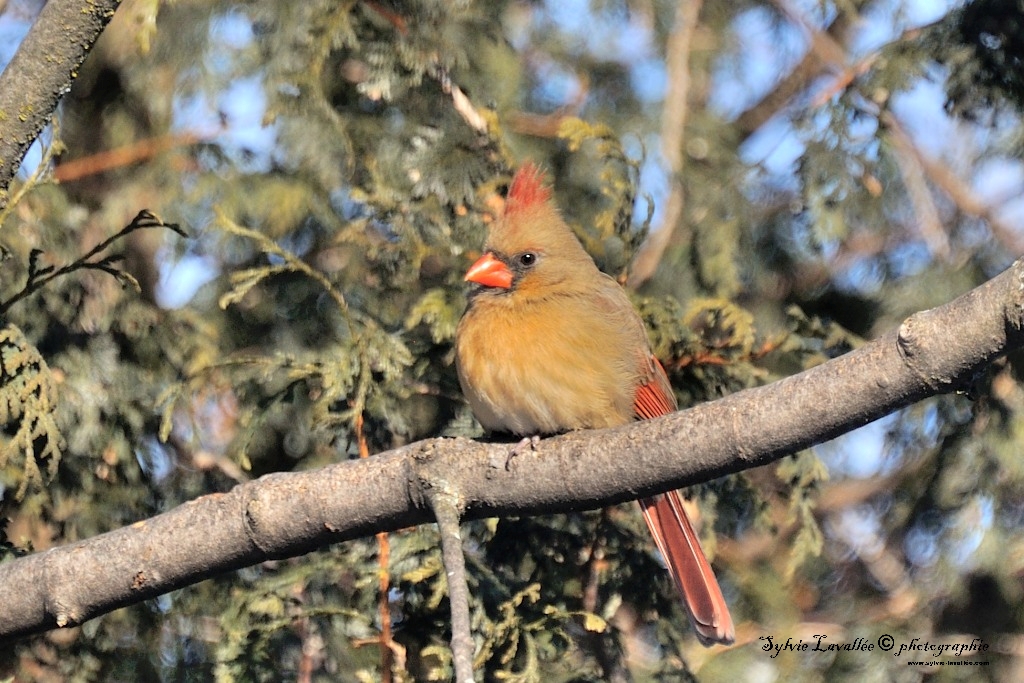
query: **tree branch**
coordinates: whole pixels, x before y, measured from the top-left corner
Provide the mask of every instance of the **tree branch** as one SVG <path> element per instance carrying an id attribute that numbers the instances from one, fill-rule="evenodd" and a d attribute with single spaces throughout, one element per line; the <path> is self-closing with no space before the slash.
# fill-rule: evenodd
<path id="1" fill-rule="evenodd" d="M 673 30 L 668 39 L 666 46 L 667 90 L 663 107 L 661 133 L 661 148 L 670 177 L 671 188 L 663 218 L 659 226 L 651 233 L 634 260 L 628 282 L 630 288 L 637 289 L 653 275 L 663 256 L 682 217 L 685 201 L 683 183 L 685 130 L 688 117 L 688 98 L 690 94 L 690 52 L 703 4 L 702 0 L 689 0 L 678 7 Z"/>
<path id="2" fill-rule="evenodd" d="M 852 31 L 858 24 L 859 15 L 856 6 L 840 13 L 826 29 L 816 31 L 783 1 L 775 0 L 776 9 L 791 21 L 807 31 L 810 44 L 804 56 L 761 100 L 745 111 L 735 121 L 742 142 L 758 130 L 769 120 L 788 105 L 792 99 L 804 91 L 813 80 L 824 71 L 831 69 L 842 69 L 846 62 L 846 50 L 844 46 L 850 39 Z"/>
<path id="3" fill-rule="evenodd" d="M 461 438 L 424 440 L 371 458 L 348 461 L 314 471 L 272 474 L 240 485 L 228 493 L 208 495 L 131 526 L 0 565 L 0 642 L 56 627 L 69 627 L 110 611 L 222 573 L 269 559 L 295 556 L 326 545 L 434 520 L 422 482 L 447 481 L 457 492 L 467 518 L 561 512 L 609 505 L 759 466 L 837 436 L 926 397 L 970 387 L 979 372 L 1000 355 L 1024 345 L 1024 261 L 1017 261 L 1004 273 L 946 305 L 910 316 L 894 331 L 850 353 L 799 374 L 664 417 L 607 430 L 577 432 L 548 439 L 508 460 L 508 444 L 480 443 Z"/>
<path id="4" fill-rule="evenodd" d="M 119 5 L 121 0 L 50 0 L 44 7 L 13 58 L 0 74 L 0 189 L 0 210 L 7 204 L 7 188 L 14 177 L 27 150 L 50 119 L 61 97 L 68 92 L 80 66 Z"/>
<path id="5" fill-rule="evenodd" d="M 928 179 L 952 201 L 960 211 L 979 218 L 987 224 L 995 239 L 1006 249 L 1013 253 L 1020 253 L 1024 248 L 1024 243 L 1015 227 L 1002 219 L 996 209 L 978 197 L 973 189 L 950 168 L 949 164 L 928 155 L 921 148 L 909 135 L 899 119 L 889 110 L 883 110 L 879 116 L 880 122 L 905 142 L 905 151 L 913 157 L 915 163 L 919 165 Z"/>
<path id="6" fill-rule="evenodd" d="M 467 577 L 460 525 L 461 507 L 458 494 L 444 479 L 437 481 L 421 481 L 437 523 L 441 540 L 443 561 L 448 589 L 451 617 L 451 641 L 456 683 L 474 683 L 473 666 L 474 645 L 471 628 L 468 581 Z"/>

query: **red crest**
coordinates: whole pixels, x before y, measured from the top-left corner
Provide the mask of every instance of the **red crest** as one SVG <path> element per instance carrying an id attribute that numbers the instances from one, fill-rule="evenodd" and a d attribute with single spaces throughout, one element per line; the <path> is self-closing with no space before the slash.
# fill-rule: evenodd
<path id="1" fill-rule="evenodd" d="M 528 162 L 517 171 L 510 186 L 506 200 L 505 215 L 548 201 L 551 196 L 551 190 L 545 183 L 546 178 L 542 170 L 532 162 Z"/>

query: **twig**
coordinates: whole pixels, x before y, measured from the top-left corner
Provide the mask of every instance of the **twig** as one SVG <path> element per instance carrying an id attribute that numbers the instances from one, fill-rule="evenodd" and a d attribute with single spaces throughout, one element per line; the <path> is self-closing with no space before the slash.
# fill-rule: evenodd
<path id="1" fill-rule="evenodd" d="M 510 111 L 505 115 L 503 123 L 508 130 L 521 135 L 543 138 L 553 138 L 558 137 L 562 122 L 567 118 L 578 117 L 587 102 L 590 91 L 590 82 L 585 73 L 575 73 L 579 85 L 571 100 L 549 113 L 544 114 L 522 111 Z"/>
<path id="2" fill-rule="evenodd" d="M 607 523 L 609 515 L 608 509 L 602 509 L 601 519 L 589 548 L 589 554 L 582 570 L 584 585 L 581 607 L 585 613 L 598 614 L 599 607 L 601 575 L 607 564 L 604 547 L 606 542 L 603 526 Z M 606 629 L 586 629 L 584 637 L 602 672 L 602 679 L 612 683 L 624 683 L 630 680 L 628 673 L 618 648 L 608 646 L 617 636 Z M 636 634 L 630 634 L 631 639 Z"/>
<path id="3" fill-rule="evenodd" d="M 376 538 L 378 545 L 379 584 L 378 589 L 378 614 L 381 624 L 381 631 L 379 639 L 379 645 L 381 660 L 381 683 L 390 683 L 393 679 L 393 643 L 389 597 L 390 583 L 389 565 L 390 561 L 390 546 L 388 533 L 383 531 L 376 534 Z M 364 459 L 369 457 L 369 449 L 364 430 L 364 418 L 361 412 L 355 415 L 355 428 L 359 457 Z"/>
<path id="4" fill-rule="evenodd" d="M 791 100 L 808 87 L 820 73 L 835 66 L 821 56 L 814 48 L 808 50 L 800 61 L 793 67 L 789 73 L 778 81 L 772 90 L 766 94 L 755 104 L 744 112 L 736 119 L 735 124 L 740 136 L 740 142 L 744 141 L 756 132 L 768 121 L 787 106 Z M 846 43 L 846 34 L 851 26 L 856 24 L 854 16 L 843 12 L 824 32 L 835 39 L 839 43 Z"/>
<path id="5" fill-rule="evenodd" d="M 908 151 L 912 153 L 930 180 L 952 200 L 961 211 L 984 220 L 989 226 L 995 238 L 1007 249 L 1014 253 L 1024 252 L 1024 243 L 1013 228 L 1005 223 L 987 203 L 977 197 L 969 185 L 960 178 L 945 164 L 927 155 L 907 136 L 909 146 Z M 879 118 L 884 125 L 892 129 L 904 130 L 903 126 L 891 111 L 883 111 Z"/>
<path id="6" fill-rule="evenodd" d="M 460 526 L 460 507 L 459 498 L 447 481 L 427 482 L 427 500 L 434 514 L 440 532 L 443 562 L 446 572 L 451 613 L 451 641 L 456 683 L 473 683 L 473 663 L 474 645 L 471 632 L 469 604 L 469 593 Z"/>
<path id="7" fill-rule="evenodd" d="M 54 116 L 51 121 L 51 139 L 49 144 L 41 144 L 42 152 L 39 162 L 29 178 L 12 193 L 7 204 L 0 207 L 0 228 L 4 225 L 8 217 L 26 194 L 41 182 L 49 170 L 52 159 L 64 147 L 59 141 L 59 132 L 60 128 L 59 117 Z"/>
<path id="8" fill-rule="evenodd" d="M 466 94 L 457 84 L 453 82 L 447 69 L 439 63 L 435 63 L 432 70 L 432 75 L 439 84 L 443 93 L 451 97 L 454 110 L 464 121 L 468 125 L 480 135 L 489 136 L 489 126 L 487 118 L 480 113 Z"/>
<path id="9" fill-rule="evenodd" d="M 268 276 L 279 272 L 292 271 L 302 274 L 319 284 L 335 303 L 355 343 L 359 366 L 358 378 L 351 402 L 352 415 L 361 415 L 364 409 L 372 380 L 370 356 L 366 338 L 357 323 L 367 327 L 376 326 L 373 320 L 350 308 L 344 296 L 324 274 L 262 233 L 239 225 L 225 214 L 219 206 L 214 208 L 218 225 L 228 233 L 252 240 L 265 254 L 279 257 L 285 262 L 281 265 L 272 267 L 262 266 L 234 273 L 232 277 L 234 288 L 219 299 L 222 308 L 235 301 L 250 287 Z"/>
<path id="10" fill-rule="evenodd" d="M 363 0 L 363 4 L 370 10 L 388 22 L 403 36 L 407 36 L 409 31 L 406 20 L 399 14 L 385 7 L 381 3 L 370 0 Z"/>
<path id="11" fill-rule="evenodd" d="M 53 175 L 58 182 L 68 182 L 149 159 L 163 152 L 179 147 L 187 147 L 212 137 L 212 134 L 202 135 L 192 132 L 158 136 L 136 141 L 131 144 L 61 163 L 54 168 Z"/>
<path id="12" fill-rule="evenodd" d="M 297 669 L 296 683 L 312 683 L 312 677 L 315 664 L 314 659 L 314 648 L 312 644 L 314 639 L 310 632 L 310 619 L 308 615 L 304 615 L 297 622 L 295 626 L 295 631 L 302 645 L 299 663 Z"/>
<path id="13" fill-rule="evenodd" d="M 148 210 L 142 210 L 130 223 L 117 233 L 99 243 L 87 253 L 74 261 L 58 269 L 51 266 L 39 267 L 38 262 L 39 257 L 43 252 L 37 249 L 31 251 L 29 259 L 29 277 L 23 288 L 9 299 L 0 303 L 0 315 L 4 314 L 15 303 L 29 296 L 57 278 L 78 270 L 97 270 L 107 273 L 116 279 L 124 286 L 131 285 L 138 289 L 138 282 L 128 273 L 118 269 L 113 265 L 123 258 L 119 255 L 108 255 L 96 261 L 89 260 L 104 251 L 117 241 L 137 230 L 151 228 L 166 228 L 183 237 L 188 236 L 177 224 L 167 223 Z"/>
<path id="14" fill-rule="evenodd" d="M 899 36 L 854 63 L 848 63 L 845 45 L 849 43 L 853 32 L 859 25 L 859 16 L 855 10 L 843 11 L 827 28 L 819 29 L 803 18 L 799 12 L 784 0 L 772 0 L 781 14 L 798 26 L 807 34 L 810 45 L 805 55 L 786 76 L 779 80 L 774 89 L 736 119 L 735 123 L 742 143 L 788 105 L 790 101 L 814 83 L 819 75 L 830 71 L 834 72 L 834 80 L 820 91 L 807 106 L 812 109 L 822 106 L 837 92 L 847 87 L 857 78 L 873 67 L 879 57 L 891 46 L 915 38 L 938 21 L 904 30 Z"/>

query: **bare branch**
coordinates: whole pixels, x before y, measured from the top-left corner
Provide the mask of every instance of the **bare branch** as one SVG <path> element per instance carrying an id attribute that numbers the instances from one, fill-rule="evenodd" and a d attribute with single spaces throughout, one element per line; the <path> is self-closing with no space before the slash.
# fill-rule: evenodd
<path id="1" fill-rule="evenodd" d="M 950 243 L 931 192 L 926 181 L 925 171 L 916 147 L 902 127 L 890 116 L 886 120 L 890 134 L 889 138 L 894 150 L 897 164 L 901 174 L 908 197 L 915 212 L 921 237 L 935 258 L 940 260 L 949 261 L 951 252 Z"/>
<path id="2" fill-rule="evenodd" d="M 422 482 L 444 480 L 456 490 L 466 518 L 549 513 L 605 506 L 763 465 L 846 432 L 929 396 L 969 387 L 981 371 L 997 357 L 1024 344 L 1024 261 L 1018 260 L 1006 272 L 948 304 L 910 316 L 897 329 L 855 351 L 794 376 L 667 416 L 608 430 L 576 432 L 542 441 L 536 450 L 525 449 L 509 461 L 507 445 L 441 438 L 422 441 L 369 458 L 349 461 L 314 471 L 272 474 L 240 485 L 228 493 L 205 496 L 132 526 L 0 565 L 0 642 L 57 627 L 69 627 L 125 605 L 132 604 L 218 574 L 269 559 L 295 556 L 326 545 L 434 520 Z"/>
<path id="3" fill-rule="evenodd" d="M 703 0 L 689 0 L 680 4 L 676 17 L 676 24 L 666 46 L 667 91 L 663 108 L 661 134 L 662 151 L 671 177 L 671 189 L 661 225 L 652 232 L 635 259 L 628 281 L 630 288 L 636 289 L 654 274 L 682 216 L 685 200 L 683 193 L 682 175 L 685 157 L 683 151 L 688 110 L 687 102 L 690 88 L 690 71 L 689 60 L 691 46 L 698 22 Z"/>
<path id="4" fill-rule="evenodd" d="M 762 99 L 740 115 L 735 122 L 742 143 L 761 128 L 769 120 L 787 107 L 825 72 L 833 76 L 832 82 L 823 88 L 809 105 L 812 109 L 822 106 L 836 93 L 846 88 L 857 78 L 873 67 L 879 56 L 892 47 L 914 39 L 938 21 L 908 29 L 891 41 L 854 62 L 850 61 L 846 47 L 855 36 L 855 32 L 859 27 L 859 2 L 845 8 L 826 29 L 817 29 L 785 0 L 773 0 L 773 3 L 782 15 L 806 32 L 810 44 L 803 58 Z"/>
<path id="5" fill-rule="evenodd" d="M 997 210 L 978 197 L 968 184 L 955 173 L 947 164 L 926 154 L 906 133 L 904 127 L 891 111 L 887 110 L 880 113 L 880 120 L 887 127 L 901 136 L 906 142 L 906 151 L 913 156 L 929 180 L 965 213 L 979 218 L 986 222 L 996 239 L 1007 249 L 1014 253 L 1019 253 L 1024 247 L 1024 243 L 1017 234 L 1017 230 L 1000 217 Z"/>
<path id="6" fill-rule="evenodd" d="M 736 125 L 744 141 L 780 111 L 787 107 L 792 99 L 806 90 L 809 84 L 824 71 L 840 71 L 840 82 L 849 82 L 843 75 L 847 59 L 844 45 L 851 37 L 852 29 L 856 27 L 858 16 L 856 8 L 846 7 L 825 30 L 817 30 L 786 2 L 779 0 L 774 0 L 773 4 L 779 12 L 793 23 L 802 28 L 808 36 L 809 48 L 799 63 L 753 106 L 737 118 Z"/>
<path id="7" fill-rule="evenodd" d="M 443 562 L 448 590 L 451 615 L 451 641 L 456 683 L 473 683 L 473 662 L 474 646 L 471 629 L 468 582 L 460 526 L 461 507 L 458 494 L 448 482 L 442 479 L 423 482 L 429 503 L 438 525 L 441 541 Z"/>
<path id="8" fill-rule="evenodd" d="M 122 255 L 109 255 L 96 260 L 91 260 L 128 235 L 140 229 L 159 228 L 167 229 L 183 237 L 188 237 L 179 225 L 165 222 L 148 210 L 142 209 L 129 224 L 113 235 L 97 244 L 89 251 L 72 262 L 58 269 L 52 266 L 39 267 L 39 257 L 44 253 L 38 249 L 33 249 L 30 253 L 27 283 L 21 289 L 6 300 L 0 300 L 0 315 L 4 314 L 16 303 L 38 291 L 54 280 L 80 270 L 96 270 L 104 272 L 118 280 L 123 286 L 132 286 L 139 291 L 140 285 L 131 274 L 116 268 L 112 265 L 124 259 Z"/>
<path id="9" fill-rule="evenodd" d="M 121 0 L 50 0 L 44 7 L 13 58 L 0 75 L 0 189 L 0 209 L 6 205 L 8 187 L 29 147 L 50 119 L 61 97 L 68 92 L 79 67 L 119 5 Z"/>

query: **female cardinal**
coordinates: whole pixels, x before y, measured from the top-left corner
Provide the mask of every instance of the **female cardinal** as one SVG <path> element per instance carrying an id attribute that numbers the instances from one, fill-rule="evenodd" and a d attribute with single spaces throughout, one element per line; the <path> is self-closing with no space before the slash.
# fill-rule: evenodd
<path id="1" fill-rule="evenodd" d="M 558 213 L 539 168 L 529 163 L 514 174 L 502 216 L 492 226 L 484 253 L 469 269 L 464 279 L 477 285 L 456 333 L 456 363 L 461 386 L 477 419 L 486 430 L 530 437 L 579 429 L 604 428 L 670 413 L 678 407 L 664 370 L 651 352 L 644 326 L 623 289 L 610 277 L 602 273 Z M 679 590 L 700 641 L 705 645 L 733 642 L 734 630 L 730 613 L 677 492 L 640 500 L 645 520 Z"/>

